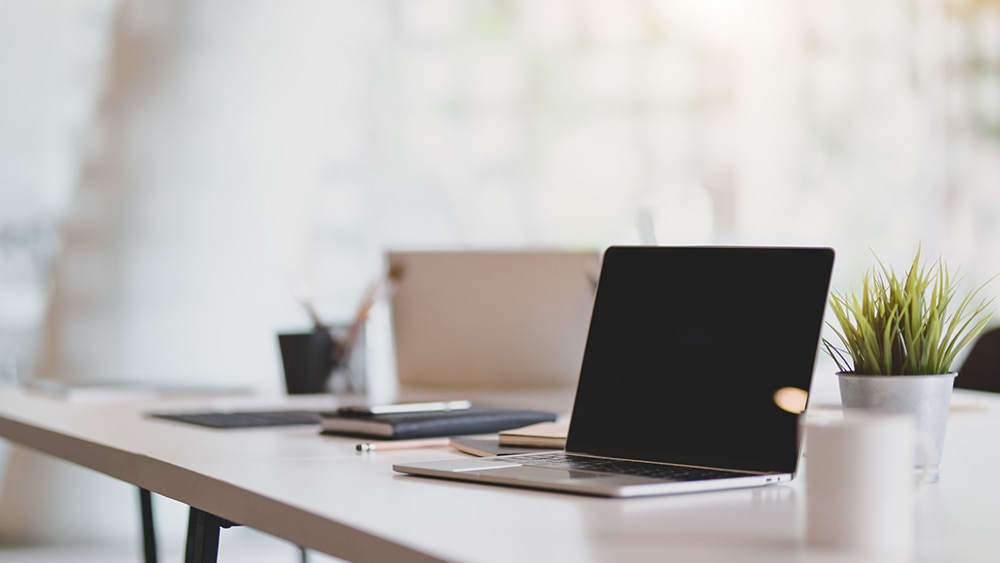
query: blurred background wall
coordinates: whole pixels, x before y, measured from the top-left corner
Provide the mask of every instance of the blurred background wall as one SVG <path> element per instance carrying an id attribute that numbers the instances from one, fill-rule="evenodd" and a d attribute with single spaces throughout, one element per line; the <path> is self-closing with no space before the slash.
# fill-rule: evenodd
<path id="1" fill-rule="evenodd" d="M 1000 273 L 1000 4 L 997 0 L 505 0 L 0 0 L 0 379 L 10 381 L 33 374 L 80 379 L 174 380 L 281 388 L 274 334 L 280 328 L 308 323 L 290 289 L 304 284 L 326 317 L 345 318 L 380 265 L 381 251 L 390 247 L 597 247 L 655 240 L 662 244 L 822 244 L 839 250 L 835 284 L 843 288 L 877 256 L 904 265 L 919 244 L 928 256 L 942 255 L 973 284 Z M 6 455 L 8 483 L 35 472 L 37 484 L 0 489 L 0 536 L 29 541 L 130 540 L 137 532 L 133 490 L 81 471 L 19 453 Z M 64 509 L 70 505 L 104 512 L 101 520 Z M 90 478 L 91 487 L 51 485 Z M 71 501 L 90 494 L 101 503 Z"/>

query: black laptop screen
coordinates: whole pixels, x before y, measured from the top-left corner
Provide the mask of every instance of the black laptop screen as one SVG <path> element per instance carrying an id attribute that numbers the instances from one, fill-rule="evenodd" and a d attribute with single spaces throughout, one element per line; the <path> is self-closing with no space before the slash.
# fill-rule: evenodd
<path id="1" fill-rule="evenodd" d="M 606 252 L 586 346 L 567 446 L 568 451 L 625 458 L 758 471 L 794 472 L 798 457 L 798 414 L 782 409 L 781 390 L 809 390 L 821 331 L 834 253 L 825 248 L 677 247 L 612 247 Z"/>

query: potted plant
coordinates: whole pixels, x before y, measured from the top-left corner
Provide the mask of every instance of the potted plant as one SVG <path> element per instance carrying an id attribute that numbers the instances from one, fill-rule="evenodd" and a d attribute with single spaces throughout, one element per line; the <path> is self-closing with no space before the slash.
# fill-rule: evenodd
<path id="1" fill-rule="evenodd" d="M 988 309 L 993 299 L 978 299 L 982 284 L 959 297 L 959 284 L 941 258 L 929 265 L 924 264 L 919 248 L 908 270 L 901 276 L 880 261 L 864 274 L 860 289 L 846 293 L 832 292 L 829 303 L 835 319 L 827 323 L 836 335 L 839 345 L 823 339 L 824 351 L 836 362 L 842 402 L 846 415 L 859 410 L 912 415 L 922 437 L 927 438 L 926 479 L 937 482 L 952 389 L 956 373 L 951 366 L 959 353 L 986 327 L 992 315 Z"/>

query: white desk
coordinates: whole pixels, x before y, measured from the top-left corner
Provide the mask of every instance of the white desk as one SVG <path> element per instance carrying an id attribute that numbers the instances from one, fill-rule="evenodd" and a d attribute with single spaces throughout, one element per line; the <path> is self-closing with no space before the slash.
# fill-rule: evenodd
<path id="1" fill-rule="evenodd" d="M 460 455 L 444 449 L 398 451 L 359 455 L 352 449 L 357 440 L 322 437 L 309 427 L 245 430 L 213 430 L 141 417 L 147 410 L 174 410 L 205 403 L 149 400 L 105 403 L 75 403 L 0 389 L 0 436 L 314 550 L 357 561 L 829 561 L 857 561 L 865 558 L 813 550 L 804 546 L 804 473 L 793 483 L 759 489 L 625 500 L 611 500 L 425 479 L 395 474 L 391 469 L 393 462 Z M 939 484 L 929 486 L 920 496 L 918 561 L 994 561 L 1000 559 L 1000 488 L 995 469 L 1000 466 L 1000 398 L 974 395 L 985 408 L 952 413 Z M 500 403 L 568 410 L 570 394 L 506 396 Z M 960 392 L 959 397 L 967 405 L 970 396 Z"/>

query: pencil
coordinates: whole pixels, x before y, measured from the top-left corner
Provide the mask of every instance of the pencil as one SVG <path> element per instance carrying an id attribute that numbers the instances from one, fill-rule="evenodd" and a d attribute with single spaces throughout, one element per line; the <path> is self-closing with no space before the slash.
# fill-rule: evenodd
<path id="1" fill-rule="evenodd" d="M 376 301 L 381 297 L 387 298 L 392 296 L 402 276 L 402 269 L 398 267 L 392 267 L 386 275 L 372 282 L 368 287 L 358 307 L 354 318 L 348 329 L 342 345 L 344 351 L 349 352 L 357 341 L 362 327 Z"/>
<path id="2" fill-rule="evenodd" d="M 450 445 L 450 438 L 434 438 L 432 439 L 427 439 L 405 440 L 393 442 L 365 443 L 360 443 L 355 446 L 355 450 L 360 453 L 366 453 L 379 451 L 403 450 L 410 449 L 436 447 L 445 447 Z"/>

